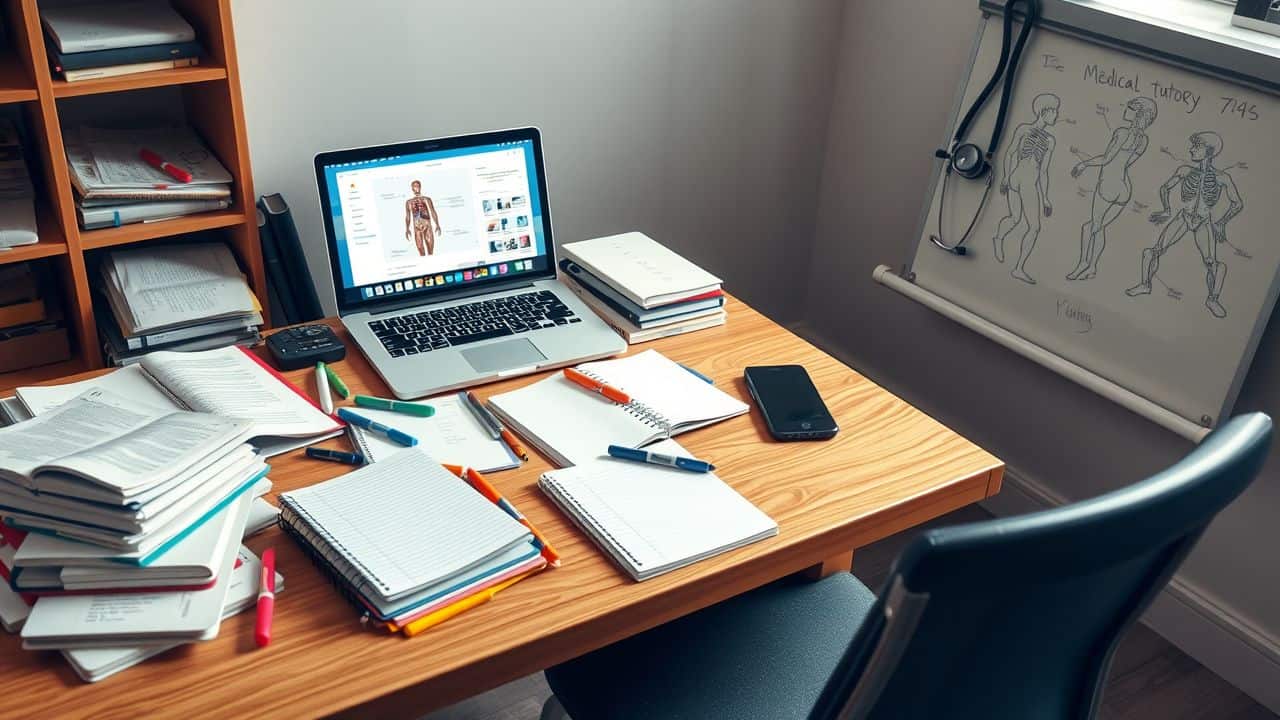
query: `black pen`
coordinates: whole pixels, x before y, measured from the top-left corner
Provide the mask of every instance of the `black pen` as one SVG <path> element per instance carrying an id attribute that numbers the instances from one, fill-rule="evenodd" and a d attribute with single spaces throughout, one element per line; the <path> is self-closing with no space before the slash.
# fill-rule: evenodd
<path id="1" fill-rule="evenodd" d="M 321 448 L 307 447 L 305 453 L 308 458 L 327 460 L 352 465 L 362 465 L 366 462 L 364 456 L 358 453 L 346 452 Z"/>
<path id="2" fill-rule="evenodd" d="M 491 413 L 484 407 L 476 396 L 471 391 L 462 391 L 460 394 L 468 408 L 476 418 L 485 428 L 492 440 L 498 440 L 501 436 L 501 427 Z"/>

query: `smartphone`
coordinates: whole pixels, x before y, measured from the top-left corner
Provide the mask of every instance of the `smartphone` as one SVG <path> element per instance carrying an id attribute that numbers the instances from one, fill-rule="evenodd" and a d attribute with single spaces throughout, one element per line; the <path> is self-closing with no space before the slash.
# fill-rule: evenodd
<path id="1" fill-rule="evenodd" d="M 805 369 L 799 365 L 747 367 L 745 371 L 745 379 L 750 393 L 760 408 L 768 428 L 775 439 L 786 441 L 832 438 L 838 431 L 838 427 Z"/>

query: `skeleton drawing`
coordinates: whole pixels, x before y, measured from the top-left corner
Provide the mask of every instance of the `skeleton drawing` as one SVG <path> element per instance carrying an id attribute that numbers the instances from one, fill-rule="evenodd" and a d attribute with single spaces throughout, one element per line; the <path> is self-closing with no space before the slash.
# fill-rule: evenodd
<path id="1" fill-rule="evenodd" d="M 417 180 L 410 182 L 413 195 L 405 202 L 405 239 L 410 240 L 411 232 L 420 256 L 432 255 L 434 251 L 435 238 L 441 231 L 438 215 L 431 198 L 421 194 L 421 183 Z"/>
<path id="2" fill-rule="evenodd" d="M 1149 294 L 1163 254 L 1190 231 L 1204 263 L 1207 294 L 1205 306 L 1215 317 L 1224 318 L 1227 312 L 1220 299 L 1227 272 L 1226 264 L 1218 260 L 1217 245 L 1227 241 L 1226 228 L 1228 223 L 1244 209 L 1243 201 L 1232 178 L 1225 170 L 1217 168 L 1215 162 L 1223 149 L 1223 139 L 1212 131 L 1200 131 L 1190 137 L 1190 156 L 1193 163 L 1183 165 L 1159 188 L 1162 209 L 1149 217 L 1153 224 L 1165 224 L 1153 246 L 1143 250 L 1141 258 L 1140 283 L 1127 290 L 1126 294 L 1132 297 Z M 1175 215 L 1170 208 L 1170 193 L 1176 189 L 1183 204 Z M 1224 195 L 1228 205 L 1214 220 L 1214 215 Z"/>
<path id="3" fill-rule="evenodd" d="M 1035 247 L 1044 217 L 1052 215 L 1052 205 L 1049 199 L 1049 168 L 1057 140 L 1047 129 L 1057 122 L 1061 101 L 1056 95 L 1045 93 L 1035 97 L 1031 105 L 1035 120 L 1017 127 L 1005 152 L 999 191 L 1008 198 L 1009 213 L 1000 220 L 993 238 L 994 252 L 997 261 L 1003 263 L 1005 258 L 1005 241 L 1017 228 L 1022 228 L 1018 258 L 1011 272 L 1013 277 L 1029 284 L 1035 284 L 1036 280 L 1028 274 L 1025 267 Z"/>
<path id="4" fill-rule="evenodd" d="M 1129 174 L 1130 167 L 1147 151 L 1149 139 L 1145 132 L 1157 117 L 1157 105 L 1153 99 L 1139 96 L 1126 103 L 1123 118 L 1128 124 L 1115 129 L 1107 146 L 1101 155 L 1084 158 L 1071 169 L 1071 176 L 1076 179 L 1090 167 L 1099 167 L 1098 177 L 1092 201 L 1090 218 L 1081 227 L 1079 260 L 1074 269 L 1065 277 L 1069 280 L 1087 280 L 1095 277 L 1099 261 L 1106 246 L 1106 230 L 1120 215 L 1132 198 L 1132 185 Z"/>

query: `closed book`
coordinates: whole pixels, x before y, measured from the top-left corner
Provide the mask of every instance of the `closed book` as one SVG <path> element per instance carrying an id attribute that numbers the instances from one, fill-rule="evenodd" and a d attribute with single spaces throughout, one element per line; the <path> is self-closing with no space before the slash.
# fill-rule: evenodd
<path id="1" fill-rule="evenodd" d="M 246 317 L 229 318 L 181 328 L 124 338 L 125 344 L 128 350 L 159 349 L 182 342 L 218 335 L 230 334 L 247 335 L 257 332 L 263 322 L 261 314 L 255 313 Z"/>
<path id="2" fill-rule="evenodd" d="M 637 305 L 604 282 L 571 260 L 565 259 L 559 262 L 560 269 L 569 277 L 590 289 L 592 293 L 604 300 L 639 327 L 651 327 L 665 320 L 687 316 L 700 311 L 716 309 L 722 306 L 724 302 L 722 291 L 718 289 L 693 298 L 652 308 L 643 308 Z"/>
<path id="3" fill-rule="evenodd" d="M 573 261 L 643 308 L 650 308 L 681 301 L 720 289 L 721 280 L 639 231 L 565 244 L 561 249 L 564 257 Z"/>
<path id="4" fill-rule="evenodd" d="M 278 326 L 289 325 L 300 322 L 288 270 L 282 258 L 278 240 L 274 233 L 272 223 L 268 221 L 261 199 L 258 204 L 258 224 L 264 267 L 266 271 L 270 290 L 274 291 L 280 306 L 279 315 L 274 308 L 271 312 L 274 325 Z"/>
<path id="5" fill-rule="evenodd" d="M 160 351 L 193 352 L 236 346 L 250 347 L 261 341 L 261 334 L 256 330 L 239 332 L 235 331 L 202 336 L 191 339 L 143 349 L 131 350 L 124 345 L 121 339 L 109 336 L 104 343 L 104 349 L 108 358 L 114 365 L 121 366 L 137 362 L 152 352 Z"/>
<path id="6" fill-rule="evenodd" d="M 227 199 L 211 199 L 209 200 L 194 200 L 162 201 L 112 206 L 76 208 L 81 228 L 86 230 L 113 227 L 142 222 L 147 222 L 225 209 L 231 204 Z"/>
<path id="7" fill-rule="evenodd" d="M 281 194 L 262 195 L 261 203 L 279 250 L 279 255 L 292 282 L 293 298 L 297 313 L 297 317 L 290 317 L 293 323 L 308 322 L 320 319 L 324 316 L 297 229 L 290 209 Z"/>
<path id="8" fill-rule="evenodd" d="M 572 291 L 598 316 L 628 343 L 632 345 L 719 326 L 725 324 L 728 315 L 722 308 L 706 315 L 700 315 L 673 323 L 645 329 L 639 328 L 620 315 L 580 284 L 569 282 L 564 284 Z"/>
<path id="9" fill-rule="evenodd" d="M 192 41 L 196 38 L 194 28 L 165 0 L 136 0 L 129 2 L 105 2 L 60 4 L 44 3 L 40 9 L 42 23 L 53 44 L 63 53 L 77 53 L 120 48 Z"/>
<path id="10" fill-rule="evenodd" d="M 199 64 L 199 58 L 184 58 L 186 59 L 168 60 L 74 70 L 63 71 L 63 78 L 68 82 L 76 82 L 94 79 L 121 76 L 139 73 L 178 68 L 195 66 Z"/>
<path id="11" fill-rule="evenodd" d="M 169 60 L 175 60 L 200 57 L 203 53 L 203 47 L 196 41 L 183 42 L 119 48 L 77 53 L 63 53 L 52 47 L 49 52 L 55 71 L 59 72 Z"/>

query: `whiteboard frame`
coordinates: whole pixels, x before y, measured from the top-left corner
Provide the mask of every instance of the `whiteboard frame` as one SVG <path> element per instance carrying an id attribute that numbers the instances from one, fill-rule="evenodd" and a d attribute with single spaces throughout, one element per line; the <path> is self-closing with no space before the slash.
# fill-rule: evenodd
<path id="1" fill-rule="evenodd" d="M 1280 96 L 1280 56 L 1228 36 L 1197 34 L 1198 29 L 1116 8 L 1094 0 L 1041 0 L 1041 13 L 1037 29 L 1043 29 L 1217 79 L 1237 84 L 1269 95 Z M 1185 419 L 1203 428 L 1212 428 L 1223 422 L 1235 404 L 1280 294 L 1280 267 L 1276 268 L 1264 302 L 1268 310 L 1257 317 L 1223 402 L 1214 415 Z M 1007 0 L 979 0 L 978 5 L 983 19 L 975 35 L 964 80 L 958 85 L 945 135 L 938 147 L 949 149 L 962 112 L 964 97 L 982 42 L 987 17 L 1004 14 Z M 915 285 L 914 261 L 918 252 L 937 250 L 919 241 L 928 231 L 934 197 L 942 177 L 940 160 L 934 160 L 917 232 L 910 240 L 901 278 Z M 1155 416 L 1171 413 L 1186 417 L 1150 399 L 1151 409 L 1143 412 L 1094 386 L 1084 385 L 1173 431 L 1168 423 L 1157 421 Z M 974 316 L 1008 334 L 1015 335 L 973 310 L 942 300 L 956 309 Z M 1031 358 L 1040 364 L 1079 383 L 1078 379 L 1061 371 L 1056 364 Z M 1071 362 L 1017 335 L 1018 339 L 1067 364 Z M 1201 438 L 1175 430 L 1179 434 L 1197 441 Z M 893 289 L 910 297 L 901 287 Z M 877 282 L 884 274 L 877 269 Z M 989 333 L 977 330 L 995 341 Z M 1015 11 L 1017 18 L 1025 14 Z"/>

